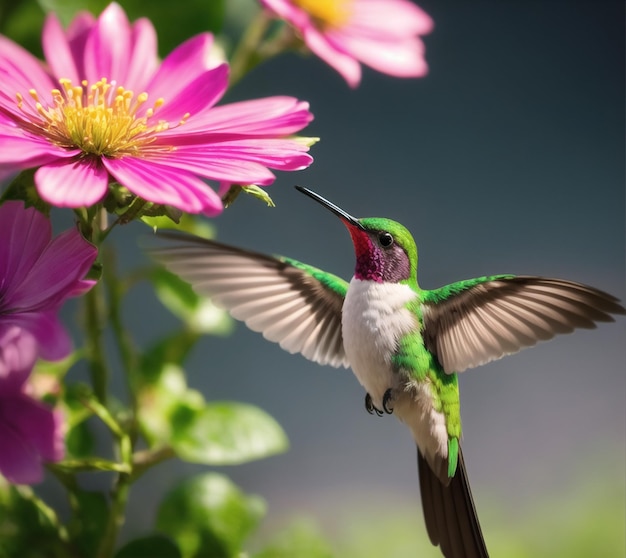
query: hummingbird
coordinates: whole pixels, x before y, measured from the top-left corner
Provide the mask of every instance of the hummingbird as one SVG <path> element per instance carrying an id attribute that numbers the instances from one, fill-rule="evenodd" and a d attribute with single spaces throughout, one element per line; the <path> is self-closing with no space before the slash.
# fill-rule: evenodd
<path id="1" fill-rule="evenodd" d="M 594 328 L 597 322 L 614 321 L 611 315 L 626 313 L 616 297 L 595 288 L 563 279 L 500 274 L 459 281 L 433 290 L 422 289 L 417 282 L 418 255 L 415 241 L 405 226 L 387 218 L 355 218 L 320 195 L 302 186 L 295 187 L 337 216 L 347 228 L 353 242 L 356 259 L 354 275 L 350 281 L 291 258 L 270 256 L 212 241 L 173 233 L 161 233 L 175 244 L 151 250 L 153 257 L 239 320 L 288 351 L 323 365 L 351 368 L 365 391 L 365 408 L 371 415 L 393 414 L 409 428 L 417 448 L 417 463 L 423 513 L 428 537 L 446 558 L 486 558 L 488 553 L 472 497 L 461 446 L 461 424 L 458 374 L 576 328 Z"/>

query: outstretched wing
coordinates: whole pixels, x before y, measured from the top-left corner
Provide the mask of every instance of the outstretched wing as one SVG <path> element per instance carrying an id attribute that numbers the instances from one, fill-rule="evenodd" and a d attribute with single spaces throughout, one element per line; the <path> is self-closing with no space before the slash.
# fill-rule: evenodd
<path id="1" fill-rule="evenodd" d="M 344 351 L 341 327 L 342 306 L 348 286 L 344 280 L 315 268 L 287 258 L 272 257 L 191 236 L 160 232 L 159 237 L 174 241 L 168 246 L 148 250 L 152 257 L 191 285 L 197 293 L 210 297 L 217 305 L 226 309 L 234 318 L 245 322 L 249 328 L 262 333 L 268 340 L 279 343 L 281 347 L 291 353 L 300 353 L 309 360 L 336 367 L 349 365 Z"/>
<path id="2" fill-rule="evenodd" d="M 428 349 L 435 354 L 447 373 L 460 372 L 516 352 L 559 334 L 572 332 L 576 328 L 594 328 L 597 322 L 614 321 L 610 314 L 622 314 L 626 312 L 615 297 L 597 289 L 571 281 L 529 276 L 497 276 L 459 283 L 424 293 L 423 315 L 424 325 L 424 340 Z"/>

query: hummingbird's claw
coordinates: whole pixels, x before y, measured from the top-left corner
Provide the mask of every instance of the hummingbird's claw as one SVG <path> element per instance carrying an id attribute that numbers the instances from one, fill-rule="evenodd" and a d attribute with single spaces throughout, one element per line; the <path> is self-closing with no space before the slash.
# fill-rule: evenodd
<path id="1" fill-rule="evenodd" d="M 390 389 L 389 387 L 384 394 L 383 399 L 383 408 L 384 412 L 388 414 L 392 414 L 393 412 L 393 407 L 390 409 L 388 405 L 389 401 L 393 399 L 393 395 L 391 387 Z"/>
<path id="2" fill-rule="evenodd" d="M 368 392 L 365 397 L 365 406 L 366 410 L 369 414 L 373 414 L 376 413 L 377 416 L 383 416 L 383 412 L 374 406 L 372 400 L 371 396 Z"/>

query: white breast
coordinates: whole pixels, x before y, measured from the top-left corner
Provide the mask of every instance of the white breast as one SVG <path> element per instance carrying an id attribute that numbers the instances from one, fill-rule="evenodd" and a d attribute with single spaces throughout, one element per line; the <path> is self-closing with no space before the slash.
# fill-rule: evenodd
<path id="1" fill-rule="evenodd" d="M 396 348 L 400 337 L 417 327 L 415 318 L 404 306 L 417 295 L 408 286 L 397 284 L 383 284 L 370 281 L 363 281 L 353 278 L 348 289 L 344 303 L 342 315 L 342 331 L 345 350 L 354 373 L 359 381 L 371 396 L 375 406 L 382 409 L 382 399 L 386 390 L 397 386 L 397 375 L 393 374 L 390 359 Z"/>
<path id="2" fill-rule="evenodd" d="M 394 398 L 392 404 L 394 415 L 409 427 L 415 441 L 433 469 L 445 477 L 447 469 L 448 439 L 445 416 L 433 408 L 430 381 L 418 383 L 393 372 L 391 358 L 401 337 L 417 327 L 416 318 L 405 307 L 416 295 L 407 285 L 383 284 L 353 279 L 348 289 L 343 308 L 342 329 L 345 350 L 354 373 L 359 381 L 372 398 L 373 404 L 379 409 L 383 409 L 382 402 L 385 391 L 390 388 L 394 389 Z"/>

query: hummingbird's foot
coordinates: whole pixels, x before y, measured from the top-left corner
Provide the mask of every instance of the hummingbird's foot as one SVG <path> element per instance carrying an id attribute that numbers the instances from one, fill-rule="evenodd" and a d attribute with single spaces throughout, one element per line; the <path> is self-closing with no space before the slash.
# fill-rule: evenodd
<path id="1" fill-rule="evenodd" d="M 376 413 L 377 416 L 383 416 L 383 412 L 374 406 L 372 400 L 371 396 L 368 392 L 365 397 L 365 406 L 366 410 L 369 414 L 373 414 Z"/>
<path id="2" fill-rule="evenodd" d="M 383 399 L 382 404 L 384 412 L 388 414 L 392 414 L 393 412 L 393 407 L 389 408 L 388 404 L 393 398 L 393 393 L 391 388 L 390 388 L 388 389 L 387 389 L 383 396 Z"/>

